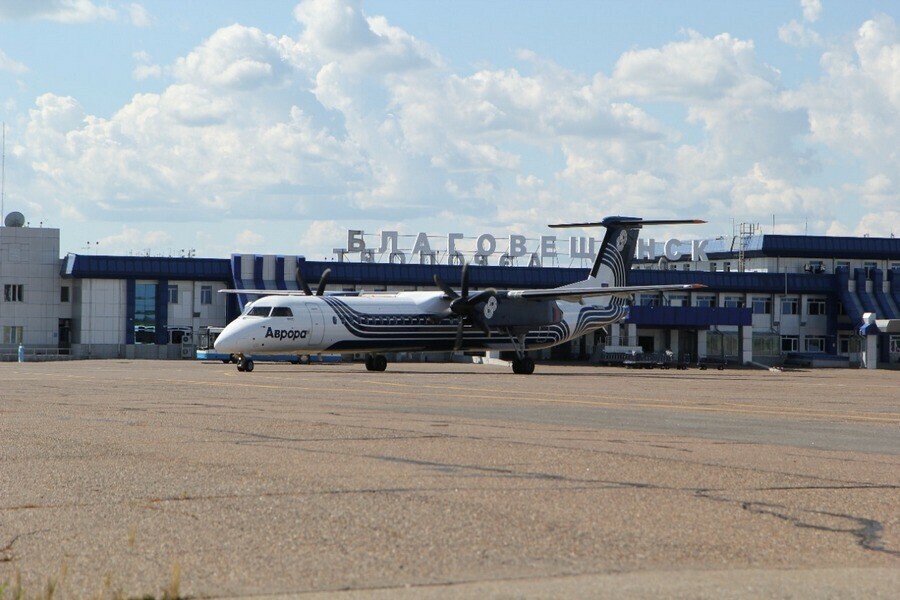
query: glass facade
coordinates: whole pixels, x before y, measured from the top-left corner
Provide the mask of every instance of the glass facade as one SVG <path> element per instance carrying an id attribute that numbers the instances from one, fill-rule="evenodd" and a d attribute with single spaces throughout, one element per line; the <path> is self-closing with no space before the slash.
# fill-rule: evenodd
<path id="1" fill-rule="evenodd" d="M 156 344 L 156 325 L 157 321 L 156 308 L 156 284 L 137 283 L 135 286 L 135 307 L 134 322 L 135 344 Z"/>

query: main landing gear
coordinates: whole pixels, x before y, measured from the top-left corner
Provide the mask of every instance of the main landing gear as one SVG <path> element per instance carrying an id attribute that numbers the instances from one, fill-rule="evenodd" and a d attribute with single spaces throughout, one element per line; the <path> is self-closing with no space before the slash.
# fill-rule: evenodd
<path id="1" fill-rule="evenodd" d="M 514 374 L 531 374 L 534 372 L 535 366 L 533 359 L 527 356 L 517 357 L 512 360 L 512 366 Z"/>
<path id="2" fill-rule="evenodd" d="M 385 371 L 387 366 L 387 360 L 384 355 L 376 354 L 367 354 L 365 360 L 366 369 L 369 371 L 379 371 L 377 372 Z"/>
<path id="3" fill-rule="evenodd" d="M 512 361 L 512 366 L 514 374 L 532 374 L 535 368 L 535 364 L 532 358 L 527 355 L 526 350 L 524 334 L 517 336 L 513 335 L 511 331 L 507 331 L 516 353 L 516 357 Z"/>
<path id="4" fill-rule="evenodd" d="M 248 358 L 243 355 L 239 355 L 237 361 L 237 370 L 241 372 L 252 372 L 254 368 L 254 362 L 252 359 Z"/>

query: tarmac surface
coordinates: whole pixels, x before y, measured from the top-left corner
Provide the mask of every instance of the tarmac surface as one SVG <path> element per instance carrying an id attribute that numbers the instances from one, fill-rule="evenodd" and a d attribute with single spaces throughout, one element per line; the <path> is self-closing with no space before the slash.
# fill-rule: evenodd
<path id="1" fill-rule="evenodd" d="M 776 373 L 764 371 L 647 371 L 539 364 L 533 376 L 514 375 L 507 367 L 469 364 L 390 364 L 384 373 L 368 373 L 362 364 L 320 365 L 258 364 L 251 374 L 220 363 L 112 360 L 0 365 L 0 590 L 39 598 L 53 584 L 53 598 L 115 597 L 314 598 L 519 598 L 896 598 L 900 583 L 900 372 L 823 370 Z"/>

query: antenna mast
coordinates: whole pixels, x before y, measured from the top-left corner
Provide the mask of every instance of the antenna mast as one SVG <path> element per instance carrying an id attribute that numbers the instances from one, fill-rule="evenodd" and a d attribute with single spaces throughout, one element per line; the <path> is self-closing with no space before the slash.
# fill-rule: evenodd
<path id="1" fill-rule="evenodd" d="M 2 167 L 0 167 L 0 217 L 2 219 L 5 208 L 5 120 L 2 124 L 2 163 Z"/>

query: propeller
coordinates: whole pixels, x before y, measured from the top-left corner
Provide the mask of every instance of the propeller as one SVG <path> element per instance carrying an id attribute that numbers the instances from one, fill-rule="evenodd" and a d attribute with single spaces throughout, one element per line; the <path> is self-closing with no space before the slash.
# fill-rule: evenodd
<path id="1" fill-rule="evenodd" d="M 463 344 L 464 328 L 466 324 L 473 327 L 478 327 L 490 338 L 491 332 L 489 327 L 482 317 L 481 312 L 477 308 L 478 304 L 487 300 L 497 294 L 497 290 L 493 288 L 488 288 L 470 296 L 469 292 L 468 269 L 470 264 L 466 263 L 462 267 L 461 282 L 461 290 L 459 294 L 448 285 L 441 281 L 437 274 L 433 275 L 436 286 L 444 292 L 446 299 L 450 300 L 449 312 L 460 316 L 455 343 L 454 350 L 459 350 Z"/>
<path id="2" fill-rule="evenodd" d="M 315 294 L 317 296 L 323 296 L 327 282 L 331 273 L 331 268 L 326 268 L 323 272 L 320 278 Z M 303 290 L 307 296 L 312 296 L 313 294 L 312 290 L 303 277 L 299 267 L 295 271 L 296 278 L 299 288 Z"/>

